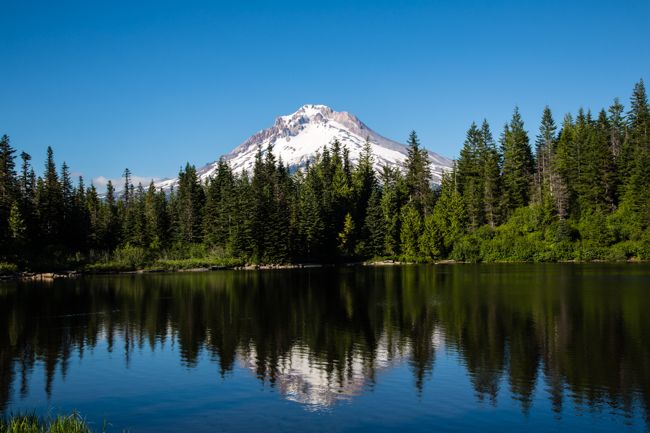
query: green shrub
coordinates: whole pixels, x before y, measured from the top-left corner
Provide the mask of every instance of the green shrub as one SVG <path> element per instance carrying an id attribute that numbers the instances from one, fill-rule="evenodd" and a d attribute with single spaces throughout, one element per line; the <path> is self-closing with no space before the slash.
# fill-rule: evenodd
<path id="1" fill-rule="evenodd" d="M 596 211 L 582 216 L 579 222 L 578 226 L 580 233 L 580 238 L 591 245 L 597 245 L 600 247 L 606 247 L 615 242 L 615 234 L 611 229 L 606 217 L 602 212 Z M 598 251 L 594 251 L 595 254 Z"/>
<path id="2" fill-rule="evenodd" d="M 184 269 L 205 268 L 216 266 L 217 267 L 231 267 L 244 265 L 245 261 L 235 258 L 226 258 L 205 257 L 201 258 L 173 259 L 156 259 L 147 269 L 156 270 L 171 271 Z"/>
<path id="3" fill-rule="evenodd" d="M 0 275 L 11 275 L 17 273 L 18 269 L 17 265 L 12 263 L 2 262 L 0 262 Z"/>
<path id="4" fill-rule="evenodd" d="M 147 261 L 147 253 L 143 248 L 134 246 L 127 244 L 128 245 L 116 249 L 113 255 L 116 262 L 121 263 L 130 268 L 135 269 L 143 267 Z"/>
<path id="5" fill-rule="evenodd" d="M 606 260 L 609 256 L 609 248 L 605 246 L 601 246 L 593 242 L 580 242 L 578 246 L 575 250 L 575 259 L 581 261 Z"/>
<path id="6" fill-rule="evenodd" d="M 453 249 L 450 256 L 453 260 L 471 262 L 479 262 L 481 259 L 481 250 L 480 245 L 482 240 L 475 235 L 468 235 L 463 237 L 454 243 Z"/>
<path id="7" fill-rule="evenodd" d="M 85 269 L 89 271 L 98 272 L 125 271 L 131 271 L 144 268 L 149 260 L 147 251 L 143 248 L 127 244 L 127 245 L 117 248 L 110 257 L 104 257 L 104 259 L 98 262 L 87 265 Z"/>
<path id="8" fill-rule="evenodd" d="M 566 220 L 562 220 L 551 226 L 553 229 L 553 236 L 550 238 L 556 243 L 567 243 L 572 242 L 576 240 L 578 234 L 576 230 Z"/>

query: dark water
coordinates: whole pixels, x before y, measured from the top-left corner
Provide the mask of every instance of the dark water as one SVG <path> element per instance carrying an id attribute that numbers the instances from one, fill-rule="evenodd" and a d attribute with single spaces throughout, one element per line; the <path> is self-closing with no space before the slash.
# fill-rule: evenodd
<path id="1" fill-rule="evenodd" d="M 110 431 L 152 432 L 275 431 L 482 431 L 602 431 L 648 431 L 650 407 L 650 265 L 469 265 L 247 272 L 92 277 L 51 283 L 15 283 L 0 285 L 0 412 L 35 411 L 41 415 L 78 410 L 99 427 L 105 418 L 112 424 Z"/>

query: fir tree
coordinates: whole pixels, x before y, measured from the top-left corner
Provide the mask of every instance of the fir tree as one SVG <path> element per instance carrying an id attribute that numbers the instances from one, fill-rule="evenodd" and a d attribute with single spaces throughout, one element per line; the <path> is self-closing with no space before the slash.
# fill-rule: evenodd
<path id="1" fill-rule="evenodd" d="M 13 204 L 16 200 L 17 190 L 14 154 L 16 150 L 11 147 L 8 135 L 3 135 L 0 139 L 0 246 L 0 255 L 9 252 L 7 247 L 9 240 L 7 235 L 8 231 L 8 221 Z"/>
<path id="2" fill-rule="evenodd" d="M 371 148 L 371 144 L 368 137 L 365 143 L 358 162 L 352 173 L 352 178 L 354 202 L 354 219 L 357 221 L 365 221 L 369 205 L 369 201 L 371 196 L 377 187 L 377 181 L 373 166 L 374 160 Z M 365 230 L 365 225 L 359 228 L 358 236 L 365 237 L 369 234 Z"/>
<path id="3" fill-rule="evenodd" d="M 498 151 L 495 143 L 487 120 L 484 120 L 481 128 L 481 137 L 483 144 L 484 153 L 482 158 L 483 196 L 485 222 L 493 228 L 500 223 L 501 176 L 501 157 Z"/>
<path id="4" fill-rule="evenodd" d="M 623 149 L 626 148 L 627 136 L 627 130 L 625 121 L 624 108 L 617 97 L 608 110 L 608 119 L 610 127 L 609 136 L 610 151 L 613 156 L 612 164 L 612 168 L 616 174 L 613 193 L 614 197 L 612 205 L 614 211 L 621 199 L 621 185 L 623 185 L 626 178 L 624 178 L 624 168 L 626 164 L 623 157 Z"/>
<path id="5" fill-rule="evenodd" d="M 650 183 L 650 143 L 650 108 L 642 79 L 635 86 L 630 105 L 630 110 L 627 116 L 629 132 L 629 151 L 631 156 L 628 165 L 629 178 L 625 186 L 624 200 L 626 204 L 638 217 L 642 228 L 650 227 L 650 188 L 647 187 Z"/>
<path id="6" fill-rule="evenodd" d="M 436 214 L 436 207 L 434 207 L 434 211 L 425 217 L 423 225 L 423 232 L 420 241 L 420 250 L 423 256 L 428 259 L 437 259 L 442 256 L 444 248 L 444 239 L 442 231 L 441 233 L 441 228 L 437 222 L 440 218 L 440 210 Z"/>
<path id="7" fill-rule="evenodd" d="M 253 254 L 253 225 L 255 210 L 252 188 L 248 174 L 244 171 L 235 181 L 234 198 L 233 234 L 231 242 L 234 256 L 239 257 L 250 258 Z"/>
<path id="8" fill-rule="evenodd" d="M 519 207 L 526 206 L 529 201 L 530 190 L 533 172 L 533 160 L 528 137 L 520 114 L 518 108 L 515 108 L 511 121 L 505 126 L 501 141 L 503 156 L 503 206 L 505 211 L 509 214 Z"/>
<path id="9" fill-rule="evenodd" d="M 86 190 L 83 178 L 79 175 L 77 186 L 73 193 L 71 211 L 70 215 L 71 225 L 75 230 L 70 231 L 70 245 L 75 252 L 86 252 L 89 246 L 90 232 L 91 228 L 90 223 L 90 217 L 87 206 Z"/>
<path id="10" fill-rule="evenodd" d="M 222 247 L 226 251 L 229 247 L 233 231 L 234 183 L 233 174 L 225 160 L 223 158 L 218 161 L 216 176 L 210 179 L 206 190 L 206 204 L 204 208 L 203 224 L 204 238 L 209 245 Z"/>
<path id="11" fill-rule="evenodd" d="M 304 247 L 303 253 L 306 257 L 313 258 L 320 258 L 322 253 L 322 249 L 325 242 L 325 226 L 320 205 L 319 194 L 317 187 L 316 176 L 311 168 L 307 173 L 305 180 L 302 184 L 300 190 L 300 217 L 301 224 L 300 231 Z"/>
<path id="12" fill-rule="evenodd" d="M 26 243 L 33 247 L 34 240 L 38 239 L 38 229 L 36 221 L 36 177 L 33 169 L 30 164 L 31 156 L 25 152 L 21 152 L 21 171 L 19 181 L 19 188 L 20 212 L 24 219 L 26 228 Z"/>
<path id="13" fill-rule="evenodd" d="M 368 204 L 363 232 L 365 241 L 363 250 L 363 254 L 369 257 L 376 257 L 384 255 L 385 251 L 386 228 L 385 221 L 381 206 L 381 191 L 376 187 L 372 192 Z"/>
<path id="14" fill-rule="evenodd" d="M 415 131 L 411 131 L 407 143 L 408 150 L 407 157 L 404 163 L 406 172 L 405 179 L 409 199 L 421 215 L 425 215 L 429 211 L 431 204 L 431 191 L 430 187 L 431 177 L 430 164 L 426 149 L 421 148 L 419 140 Z"/>
<path id="15" fill-rule="evenodd" d="M 344 257 L 350 257 L 354 255 L 356 245 L 355 234 L 355 225 L 351 214 L 347 213 L 344 219 L 343 229 L 338 235 L 339 249 L 341 253 Z"/>
<path id="16" fill-rule="evenodd" d="M 14 202 L 11 207 L 8 222 L 12 250 L 18 253 L 24 247 L 26 239 L 26 232 L 27 228 L 24 220 L 21 214 L 20 208 L 17 202 Z"/>
<path id="17" fill-rule="evenodd" d="M 102 230 L 101 221 L 101 203 L 95 186 L 91 183 L 86 192 L 86 213 L 88 217 L 88 235 L 87 244 L 92 254 L 95 250 L 99 250 L 103 247 L 101 243 Z"/>
<path id="18" fill-rule="evenodd" d="M 400 234 L 401 246 L 401 253 L 409 260 L 417 259 L 420 255 L 420 240 L 422 227 L 422 223 L 420 214 L 413 204 L 409 203 L 401 209 L 401 221 L 402 221 Z"/>
<path id="19" fill-rule="evenodd" d="M 37 207 L 41 224 L 45 244 L 59 246 L 61 241 L 60 237 L 62 232 L 64 201 L 62 188 L 56 168 L 51 147 L 48 147 L 45 169 L 45 177 L 42 184 L 42 191 L 38 198 L 38 202 Z"/>
<path id="20" fill-rule="evenodd" d="M 552 156 L 554 152 L 556 136 L 556 126 L 550 109 L 547 105 L 544 109 L 540 125 L 539 133 L 536 139 L 536 151 L 535 155 L 536 167 L 534 181 L 534 193 L 533 200 L 540 205 L 545 203 L 546 197 L 550 196 L 550 191 L 552 163 Z"/>
<path id="21" fill-rule="evenodd" d="M 202 233 L 201 214 L 201 210 L 204 204 L 204 193 L 198 179 L 195 167 L 188 163 L 179 173 L 177 202 L 178 208 L 176 209 L 178 225 L 177 241 L 187 243 L 195 243 L 200 241 Z"/>
<path id="22" fill-rule="evenodd" d="M 76 238 L 76 230 L 74 218 L 74 190 L 68 166 L 64 161 L 61 167 L 61 190 L 63 207 L 62 208 L 62 231 L 61 229 L 62 242 L 70 251 L 74 250 L 74 246 Z"/>
<path id="23" fill-rule="evenodd" d="M 117 202 L 115 196 L 115 189 L 110 179 L 107 184 L 107 189 L 105 202 L 101 209 L 101 227 L 100 231 L 101 235 L 101 248 L 108 251 L 114 250 L 121 242 L 120 233 L 121 224 L 119 218 Z"/>
<path id="24" fill-rule="evenodd" d="M 575 175 L 574 168 L 575 161 L 574 130 L 573 120 L 570 115 L 566 115 L 563 121 L 556 146 L 556 150 L 553 156 L 550 183 L 554 204 L 560 220 L 564 220 L 569 216 L 574 198 L 573 189 L 569 188 Z"/>
<path id="25" fill-rule="evenodd" d="M 456 179 L 458 191 L 462 196 L 465 207 L 467 212 L 470 229 L 474 230 L 484 224 L 485 220 L 484 214 L 485 208 L 485 188 L 484 184 L 485 178 L 485 159 L 487 150 L 485 144 L 483 135 L 475 123 L 472 123 L 467 133 L 466 139 L 460 153 L 460 157 L 456 166 Z"/>
<path id="26" fill-rule="evenodd" d="M 381 206 L 385 223 L 384 225 L 386 234 L 384 251 L 391 255 L 399 255 L 401 241 L 400 237 L 401 227 L 400 210 L 406 201 L 407 195 L 407 188 L 403 178 L 398 170 L 384 166 L 382 173 L 383 193 L 381 199 Z"/>
<path id="27" fill-rule="evenodd" d="M 432 219 L 426 226 L 428 230 L 433 230 L 436 232 L 429 232 L 429 245 L 427 249 L 429 254 L 434 254 L 439 251 L 442 256 L 447 256 L 451 251 L 455 242 L 459 240 L 464 233 L 467 222 L 467 219 L 461 195 L 459 194 L 454 180 L 455 173 L 447 173 L 443 175 L 440 194 L 433 211 Z"/>

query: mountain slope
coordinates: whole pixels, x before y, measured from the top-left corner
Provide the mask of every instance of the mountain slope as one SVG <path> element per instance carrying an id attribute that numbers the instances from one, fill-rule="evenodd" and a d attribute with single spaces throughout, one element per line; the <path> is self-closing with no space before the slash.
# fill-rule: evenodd
<path id="1" fill-rule="evenodd" d="M 259 131 L 224 157 L 236 173 L 246 170 L 251 174 L 258 146 L 261 146 L 263 152 L 267 150 L 269 145 L 273 145 L 273 154 L 292 169 L 302 168 L 326 145 L 336 139 L 349 150 L 350 158 L 353 163 L 357 162 L 366 140 L 370 140 L 371 146 L 375 161 L 375 168 L 378 172 L 383 165 L 396 166 L 401 167 L 407 155 L 407 146 L 384 137 L 369 128 L 355 116 L 346 112 L 337 112 L 324 105 L 305 105 L 293 114 L 278 117 L 272 127 Z M 429 150 L 433 182 L 440 183 L 442 172 L 451 168 L 453 161 Z M 218 166 L 216 161 L 199 169 L 198 174 L 202 180 L 212 175 Z M 176 183 L 176 179 L 168 179 L 158 183 L 159 187 L 168 188 Z"/>

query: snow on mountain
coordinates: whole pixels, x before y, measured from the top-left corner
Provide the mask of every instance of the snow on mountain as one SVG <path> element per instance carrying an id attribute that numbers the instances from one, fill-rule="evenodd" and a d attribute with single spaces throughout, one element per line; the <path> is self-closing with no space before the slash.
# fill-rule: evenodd
<path id="1" fill-rule="evenodd" d="M 384 137 L 369 128 L 355 116 L 346 112 L 337 112 L 324 105 L 305 105 L 292 114 L 278 117 L 272 127 L 259 131 L 224 157 L 236 174 L 245 170 L 252 173 L 256 153 L 259 145 L 264 153 L 271 144 L 274 155 L 292 169 L 300 169 L 327 145 L 335 139 L 348 148 L 351 161 L 357 163 L 367 138 L 369 139 L 375 162 L 374 167 L 378 172 L 383 165 L 402 167 L 407 155 L 407 146 Z M 432 181 L 436 183 L 440 182 L 443 171 L 451 169 L 453 161 L 429 150 L 429 158 L 431 162 Z M 198 174 L 203 181 L 214 174 L 217 168 L 217 160 L 199 169 Z M 158 187 L 168 188 L 176 184 L 177 179 L 169 179 L 157 183 Z"/>

